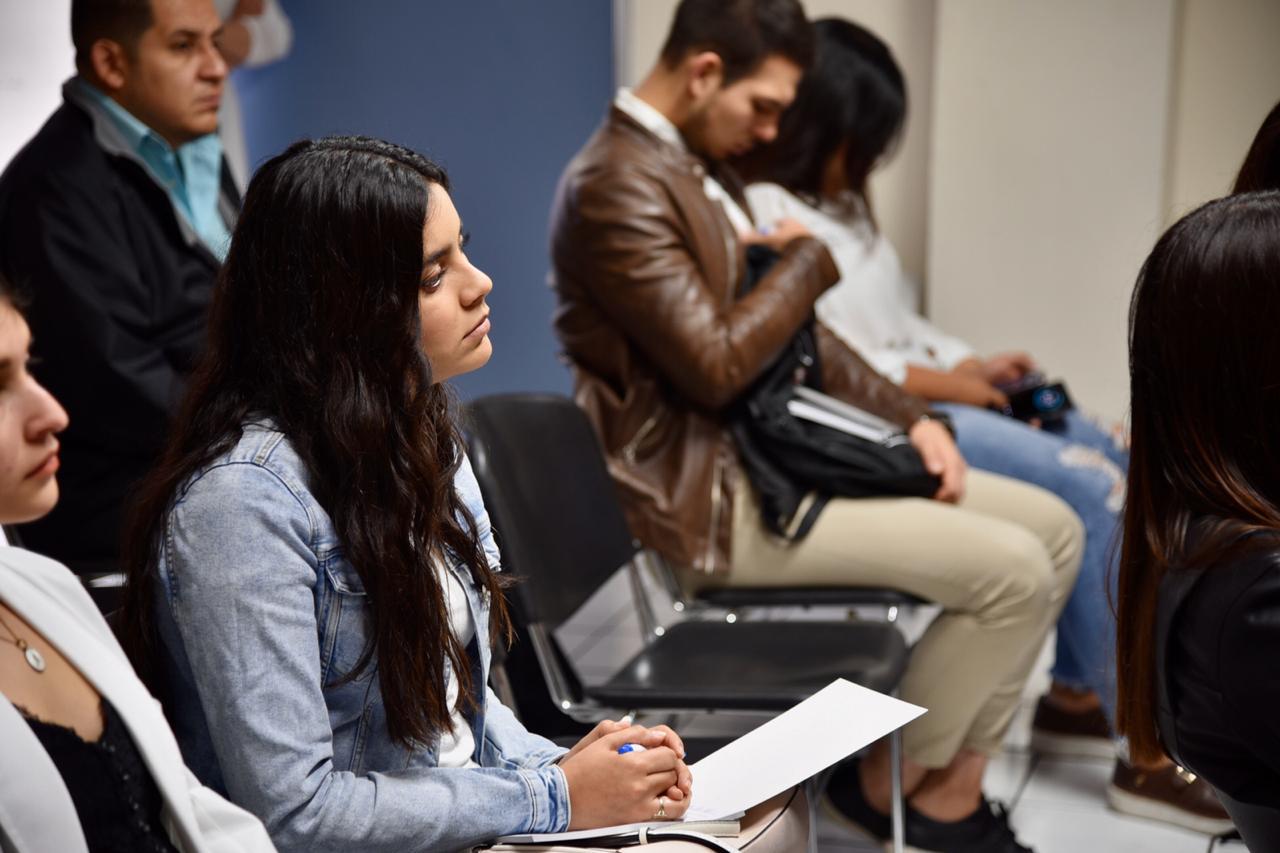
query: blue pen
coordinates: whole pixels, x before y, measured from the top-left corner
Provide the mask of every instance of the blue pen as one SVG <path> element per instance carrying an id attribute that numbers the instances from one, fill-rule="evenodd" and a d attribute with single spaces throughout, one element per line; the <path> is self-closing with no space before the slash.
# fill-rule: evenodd
<path id="1" fill-rule="evenodd" d="M 630 753 L 647 751 L 643 745 L 632 743 L 626 743 L 619 747 L 617 751 L 618 754 L 623 755 Z"/>

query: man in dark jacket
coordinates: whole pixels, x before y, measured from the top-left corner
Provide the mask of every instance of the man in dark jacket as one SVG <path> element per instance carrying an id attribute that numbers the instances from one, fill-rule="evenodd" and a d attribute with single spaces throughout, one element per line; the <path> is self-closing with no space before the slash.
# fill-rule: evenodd
<path id="1" fill-rule="evenodd" d="M 724 160 L 774 138 L 779 116 L 792 99 L 812 50 L 812 32 L 796 0 L 682 0 L 660 60 L 635 91 L 621 90 L 602 126 L 565 170 L 552 213 L 553 282 L 559 301 L 555 326 L 574 370 L 576 398 L 594 423 L 634 534 L 677 566 L 688 586 L 876 586 L 902 589 L 942 605 L 943 611 L 916 646 L 901 689 L 904 697 L 930 710 L 906 729 L 907 841 L 923 849 L 1004 853 L 1023 852 L 1002 813 L 983 801 L 981 781 L 988 756 L 998 750 L 1038 651 L 1074 580 L 1082 542 L 1082 527 L 1067 505 L 1046 491 L 966 468 L 947 430 L 918 399 L 879 375 L 819 323 L 816 327 L 823 386 L 829 393 L 899 424 L 941 483 L 935 498 L 832 499 L 804 539 L 792 545 L 768 534 L 728 428 L 729 405 L 777 358 L 839 275 L 825 246 L 794 221 L 767 234 L 757 232 L 739 182 Z M 853 823 L 882 838 L 888 834 L 889 757 L 882 744 L 864 762 L 838 771 L 829 790 L 832 804 Z M 754 241 L 778 250 L 779 259 L 744 296 L 745 245 Z"/>
<path id="2" fill-rule="evenodd" d="M 73 0 L 72 27 L 78 73 L 64 86 L 64 103 L 0 175 L 0 271 L 26 294 L 38 378 L 68 409 L 71 424 L 61 438 L 61 500 L 44 520 L 19 529 L 25 545 L 61 560 L 84 574 L 117 569 L 122 522 L 131 491 L 155 460 L 189 372 L 202 347 L 207 308 L 239 202 L 222 157 L 216 119 L 227 68 L 215 44 L 221 25 L 211 0 Z"/>

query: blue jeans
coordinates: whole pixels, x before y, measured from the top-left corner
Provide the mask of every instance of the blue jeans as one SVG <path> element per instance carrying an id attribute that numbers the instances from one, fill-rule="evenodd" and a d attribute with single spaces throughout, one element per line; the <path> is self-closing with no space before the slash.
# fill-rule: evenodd
<path id="1" fill-rule="evenodd" d="M 1109 570 L 1118 548 L 1118 519 L 1122 506 L 1128 462 L 1128 451 L 1117 446 L 1109 434 L 1077 410 L 1069 411 L 1064 419 L 1041 430 L 991 411 L 963 404 L 945 403 L 934 407 L 950 415 L 956 427 L 958 447 L 971 466 L 1031 483 L 1056 494 L 1071 506 L 1083 522 L 1087 534 L 1083 558 L 1075 587 L 1059 618 L 1053 679 L 1071 687 L 1094 690 L 1099 696 L 1108 719 L 1114 729 L 1115 676 L 1115 626 L 1108 592 L 1115 575 Z"/>

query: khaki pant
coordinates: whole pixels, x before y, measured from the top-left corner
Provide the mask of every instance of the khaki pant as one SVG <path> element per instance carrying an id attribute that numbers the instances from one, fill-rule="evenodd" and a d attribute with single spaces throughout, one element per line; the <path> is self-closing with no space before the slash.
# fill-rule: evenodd
<path id="1" fill-rule="evenodd" d="M 733 571 L 726 577 L 684 576 L 694 585 L 803 587 L 848 585 L 895 588 L 934 602 L 944 609 L 914 648 L 901 688 L 901 697 L 930 711 L 904 730 L 907 758 L 929 768 L 945 767 L 962 747 L 989 754 L 998 750 L 1047 633 L 1070 592 L 1079 566 L 1084 534 L 1081 523 L 1066 503 L 1045 490 L 996 475 L 970 470 L 964 499 L 958 506 L 914 498 L 832 499 L 806 538 L 795 544 L 786 543 L 764 530 L 755 496 L 743 480 L 734 503 Z"/>

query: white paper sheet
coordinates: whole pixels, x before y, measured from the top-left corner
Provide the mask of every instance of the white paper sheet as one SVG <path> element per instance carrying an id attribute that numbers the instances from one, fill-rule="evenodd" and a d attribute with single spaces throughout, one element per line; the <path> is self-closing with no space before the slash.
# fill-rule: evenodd
<path id="1" fill-rule="evenodd" d="M 691 766 L 694 799 L 683 821 L 710 821 L 735 816 L 802 782 L 923 714 L 927 710 L 838 678 L 809 698 Z M 562 840 L 604 837 L 640 826 L 633 824 L 577 832 L 503 837 L 498 842 L 550 844 Z"/>
<path id="2" fill-rule="evenodd" d="M 694 796 L 685 820 L 709 820 L 748 809 L 807 779 L 925 713 L 925 709 L 854 684 L 840 678 L 801 703 L 691 766 Z"/>

